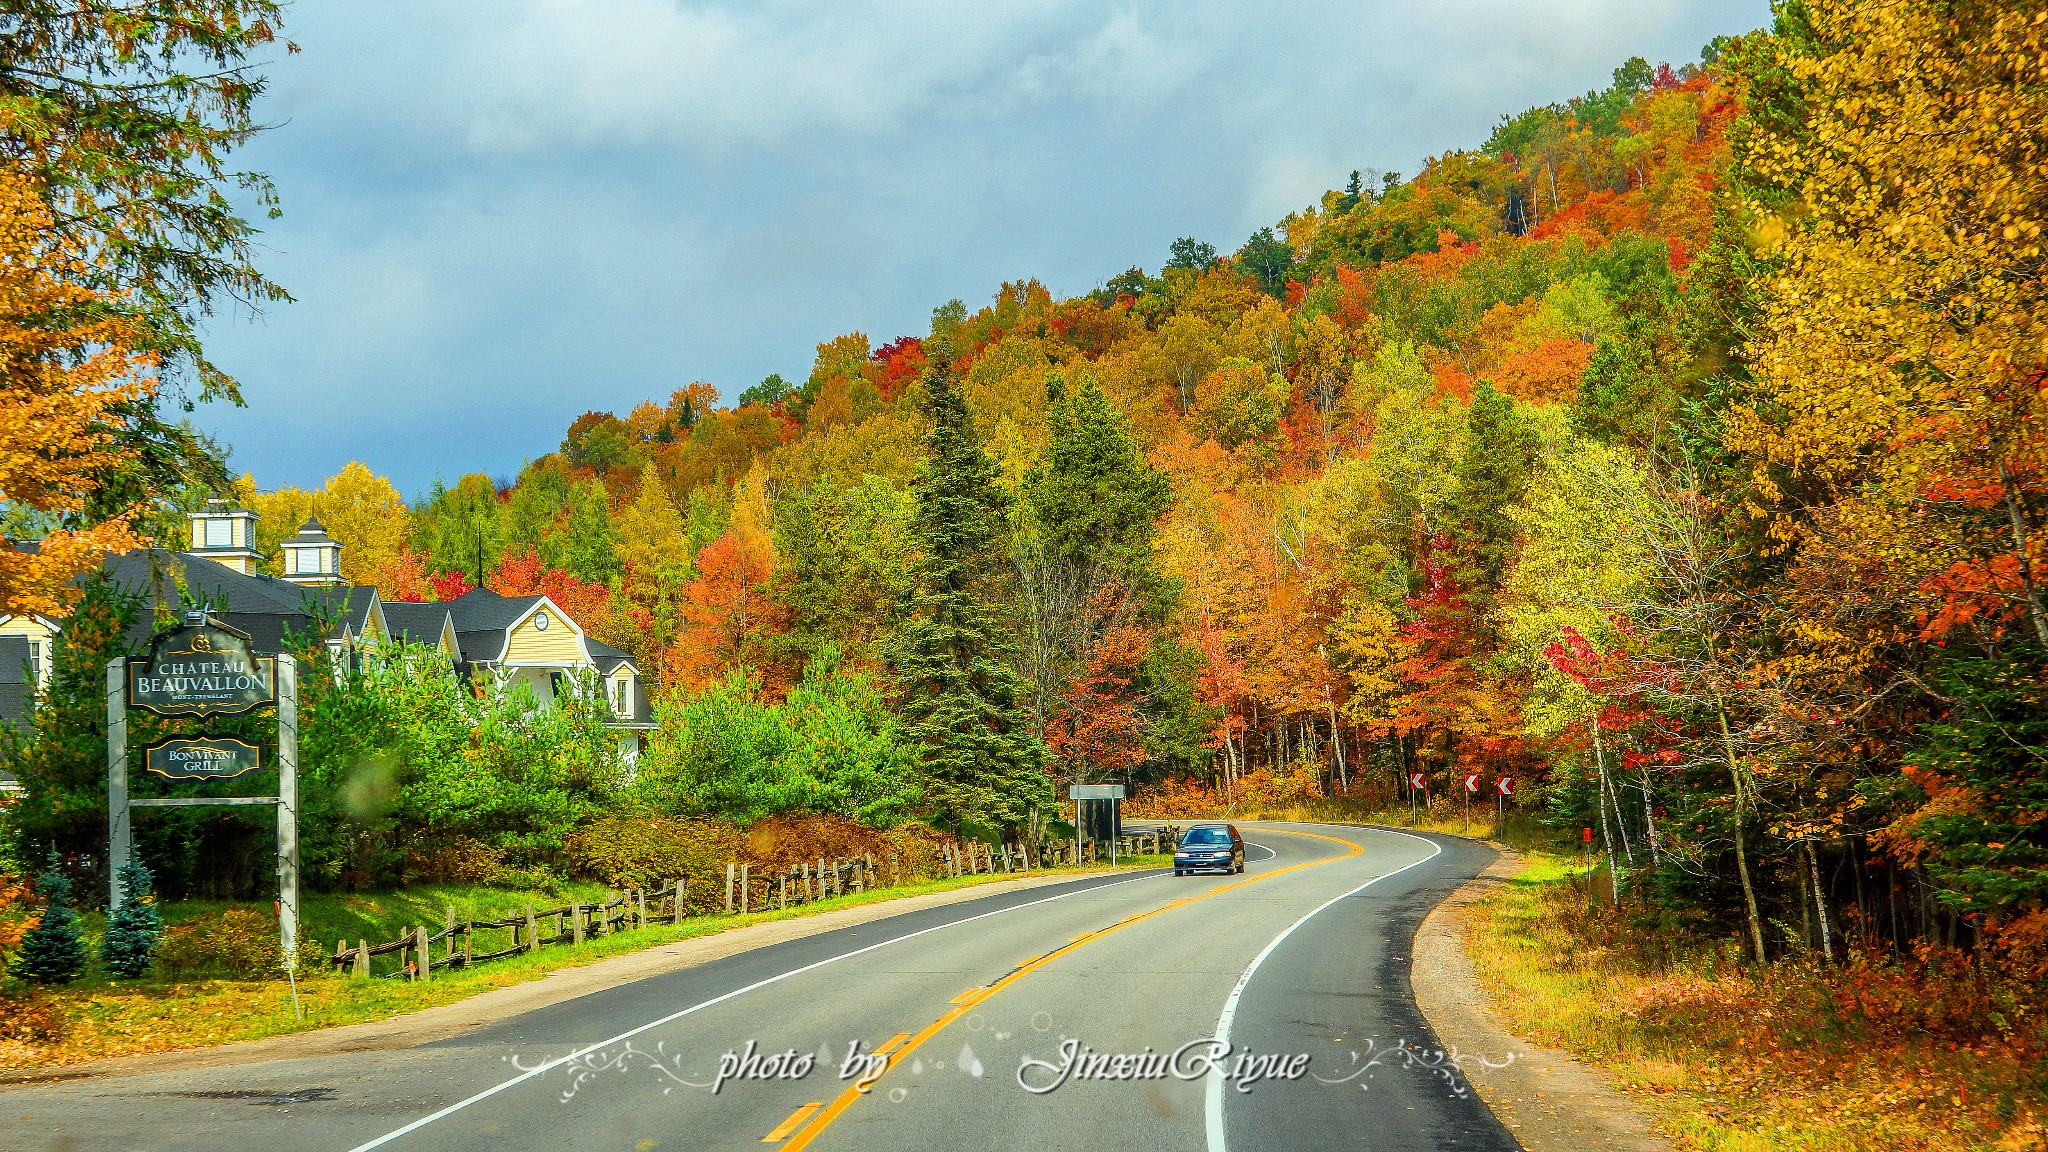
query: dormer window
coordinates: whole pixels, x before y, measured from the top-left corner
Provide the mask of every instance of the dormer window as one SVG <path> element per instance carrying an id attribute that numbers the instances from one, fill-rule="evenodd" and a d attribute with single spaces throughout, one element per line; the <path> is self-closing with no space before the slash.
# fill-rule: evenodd
<path id="1" fill-rule="evenodd" d="M 632 712 L 631 689 L 631 679 L 625 675 L 619 675 L 609 680 L 610 692 L 610 703 L 613 713 L 618 716 L 630 716 Z"/>

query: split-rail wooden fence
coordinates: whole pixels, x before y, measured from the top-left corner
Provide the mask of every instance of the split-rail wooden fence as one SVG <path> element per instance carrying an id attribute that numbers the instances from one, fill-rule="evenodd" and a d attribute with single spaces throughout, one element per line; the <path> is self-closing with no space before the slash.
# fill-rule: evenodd
<path id="1" fill-rule="evenodd" d="M 598 904 L 573 902 L 557 908 L 536 909 L 529 903 L 517 914 L 484 921 L 461 916 L 449 905 L 439 932 L 417 925 L 392 941 L 372 945 L 368 940 L 338 941 L 329 962 L 334 969 L 354 977 L 430 980 L 433 974 L 559 945 L 578 945 L 599 936 L 681 923 L 688 915 L 688 882 L 679 876 L 655 890 L 627 889 Z M 720 909 L 730 915 L 785 908 L 903 883 L 912 866 L 896 854 L 882 862 L 869 855 L 800 862 L 777 874 L 754 874 L 751 863 L 734 860 L 727 863 Z M 1094 863 L 1103 856 L 1096 845 L 1056 844 L 1028 850 L 1023 844 L 992 847 L 978 841 L 943 843 L 931 863 L 942 877 L 1021 872 Z M 1125 855 L 1172 850 L 1172 828 L 1126 835 L 1118 851 Z M 492 942 L 506 945 L 479 951 L 479 934 L 501 934 Z"/>

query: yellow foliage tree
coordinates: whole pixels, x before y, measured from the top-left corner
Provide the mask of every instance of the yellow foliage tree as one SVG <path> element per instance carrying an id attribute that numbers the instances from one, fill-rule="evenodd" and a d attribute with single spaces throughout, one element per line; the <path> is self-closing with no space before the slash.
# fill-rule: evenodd
<path id="1" fill-rule="evenodd" d="M 117 441 L 128 425 L 125 409 L 155 394 L 154 357 L 132 347 L 137 334 L 131 322 L 105 315 L 111 296 L 80 286 L 92 269 L 84 256 L 57 232 L 32 183 L 12 168 L 0 168 L 0 500 L 67 524 L 78 517 L 112 472 L 130 458 Z M 74 598 L 68 582 L 113 552 L 137 546 L 129 524 L 132 510 L 94 525 L 49 530 L 34 551 L 19 550 L 14 540 L 0 536 L 0 615 L 63 614 Z"/>
<path id="2" fill-rule="evenodd" d="M 2040 275 L 2048 200 L 2040 147 L 2041 124 L 2048 123 L 2048 14 L 1987 0 L 1869 5 L 1823 0 L 1809 6 L 1819 52 L 1786 61 L 1811 110 L 1802 129 L 1759 132 L 1748 145 L 1759 248 L 1777 270 L 1763 285 L 1761 323 L 1749 354 L 1769 403 L 1738 413 L 1729 443 L 1757 457 L 1756 481 L 1787 545 L 1829 548 L 1850 542 L 1883 552 L 1902 588 L 1937 586 L 1939 574 L 1977 567 L 1986 586 L 2048 643 L 2037 572 L 2044 557 L 2030 511 L 2047 466 L 2048 286 Z M 1986 539 L 1972 507 L 2006 523 L 2000 540 Z"/>
<path id="3" fill-rule="evenodd" d="M 407 507 L 391 481 L 353 460 L 318 490 L 312 492 L 289 486 L 266 493 L 256 491 L 252 477 L 244 476 L 237 486 L 237 495 L 243 505 L 258 514 L 257 547 L 268 558 L 271 571 L 281 573 L 278 544 L 296 534 L 308 518 L 316 518 L 331 537 L 342 545 L 341 576 L 352 584 L 377 585 L 386 597 L 393 595 L 392 574 L 403 566 L 396 563 L 409 538 L 410 523 Z"/>

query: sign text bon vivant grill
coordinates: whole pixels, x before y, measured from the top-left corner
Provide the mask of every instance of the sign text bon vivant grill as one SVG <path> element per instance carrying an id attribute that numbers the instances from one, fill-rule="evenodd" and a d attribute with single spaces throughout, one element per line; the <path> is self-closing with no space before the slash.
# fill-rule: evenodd
<path id="1" fill-rule="evenodd" d="M 234 715 L 274 702 L 274 660 L 253 656 L 248 637 L 214 622 L 187 625 L 156 638 L 148 655 L 129 661 L 129 705 L 163 717 Z"/>

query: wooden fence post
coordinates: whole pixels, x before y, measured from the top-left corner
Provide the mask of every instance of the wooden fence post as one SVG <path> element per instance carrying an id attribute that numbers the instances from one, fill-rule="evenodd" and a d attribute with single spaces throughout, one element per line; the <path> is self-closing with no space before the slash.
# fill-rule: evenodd
<path id="1" fill-rule="evenodd" d="M 525 951 L 530 952 L 537 948 L 537 928 L 533 906 L 529 901 L 525 906 Z"/>
<path id="2" fill-rule="evenodd" d="M 728 915 L 734 911 L 734 886 L 738 867 L 734 861 L 729 860 L 726 874 L 725 911 Z"/>
<path id="3" fill-rule="evenodd" d="M 777 894 L 778 910 L 786 910 L 787 906 L 788 884 L 788 878 L 786 874 L 778 878 L 778 890 Z"/>
<path id="4" fill-rule="evenodd" d="M 423 926 L 415 928 L 416 949 L 418 954 L 418 980 L 427 981 L 431 979 L 431 950 L 428 931 Z"/>
<path id="5" fill-rule="evenodd" d="M 580 902 L 572 905 L 571 912 L 571 921 L 572 943 L 578 945 L 584 943 L 584 923 L 583 906 Z"/>
<path id="6" fill-rule="evenodd" d="M 359 943 L 355 953 L 352 974 L 357 977 L 366 978 L 370 977 L 370 962 L 369 947 L 366 939 L 359 939 Z"/>
<path id="7" fill-rule="evenodd" d="M 671 909 L 671 924 L 679 924 L 684 914 L 684 879 L 677 878 L 672 881 L 673 895 Z"/>
<path id="8" fill-rule="evenodd" d="M 464 968 L 467 969 L 473 961 L 473 953 L 474 918 L 473 912 L 466 916 L 463 937 L 463 954 Z"/>
<path id="9" fill-rule="evenodd" d="M 647 921 L 645 898 L 645 891 L 641 889 L 635 889 L 636 928 L 642 930 L 646 929 Z"/>
<path id="10" fill-rule="evenodd" d="M 750 910 L 750 863 L 741 863 L 740 868 L 740 912 L 745 913 Z"/>

